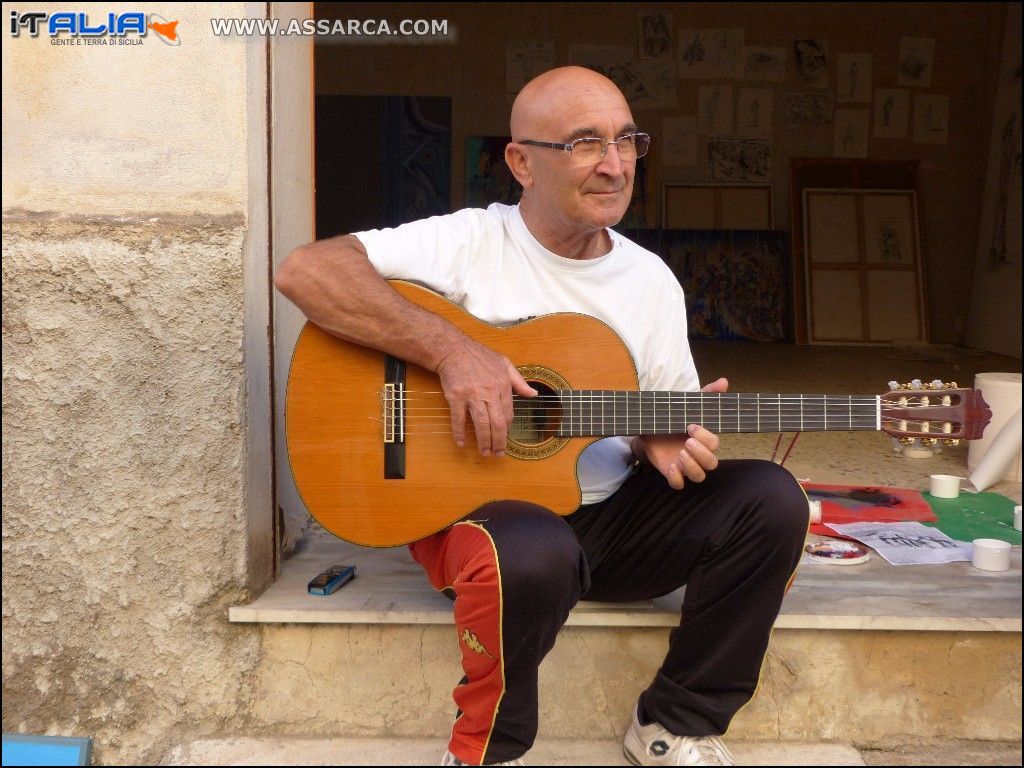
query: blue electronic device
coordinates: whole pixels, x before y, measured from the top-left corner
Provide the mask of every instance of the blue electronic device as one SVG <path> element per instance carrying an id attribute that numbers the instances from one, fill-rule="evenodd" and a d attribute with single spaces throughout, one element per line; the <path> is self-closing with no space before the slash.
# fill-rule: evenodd
<path id="1" fill-rule="evenodd" d="M 308 593 L 314 595 L 330 595 L 354 577 L 355 565 L 333 565 L 310 581 L 308 585 Z"/>

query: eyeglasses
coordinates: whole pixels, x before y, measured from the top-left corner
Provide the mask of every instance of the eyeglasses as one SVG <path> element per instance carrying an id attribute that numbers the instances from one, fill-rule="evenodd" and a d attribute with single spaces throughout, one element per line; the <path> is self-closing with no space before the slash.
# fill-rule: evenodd
<path id="1" fill-rule="evenodd" d="M 521 144 L 561 150 L 568 152 L 575 161 L 581 164 L 597 163 L 606 156 L 610 144 L 615 144 L 618 150 L 620 158 L 625 161 L 631 161 L 645 156 L 649 148 L 651 139 L 647 133 L 637 132 L 622 135 L 611 141 L 597 137 L 586 137 L 577 139 L 567 143 L 545 142 L 526 139 L 516 142 Z"/>

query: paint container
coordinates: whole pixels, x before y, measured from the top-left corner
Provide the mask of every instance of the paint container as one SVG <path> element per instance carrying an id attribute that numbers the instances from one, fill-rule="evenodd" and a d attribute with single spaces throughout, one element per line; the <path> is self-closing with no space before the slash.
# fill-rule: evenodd
<path id="1" fill-rule="evenodd" d="M 1017 505 L 1014 509 L 1014 523 L 1013 523 L 1015 530 L 1020 531 L 1022 530 L 1022 509 L 1021 505 Z"/>
<path id="2" fill-rule="evenodd" d="M 958 498 L 960 491 L 960 477 L 948 475 L 934 474 L 930 476 L 930 494 L 935 497 L 940 498 Z"/>
<path id="3" fill-rule="evenodd" d="M 820 523 L 822 518 L 821 500 L 809 500 L 810 523 Z M 1018 521 L 1019 519 L 1019 507 L 1018 509 Z"/>
<path id="4" fill-rule="evenodd" d="M 972 565 L 976 568 L 987 571 L 1007 571 L 1009 567 L 1011 545 L 1007 542 L 994 539 L 975 539 L 973 543 Z"/>

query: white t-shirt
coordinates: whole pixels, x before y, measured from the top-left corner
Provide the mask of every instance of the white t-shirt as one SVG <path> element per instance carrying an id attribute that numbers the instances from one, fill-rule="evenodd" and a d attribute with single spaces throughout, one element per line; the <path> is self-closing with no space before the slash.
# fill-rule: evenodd
<path id="1" fill-rule="evenodd" d="M 605 322 L 616 331 L 634 357 L 641 390 L 696 391 L 700 386 L 689 346 L 683 292 L 674 275 L 659 257 L 609 229 L 613 247 L 606 255 L 583 261 L 558 256 L 541 245 L 525 225 L 518 207 L 494 204 L 485 209 L 464 209 L 449 215 L 428 218 L 393 228 L 355 233 L 381 277 L 415 282 L 436 291 L 485 322 L 505 326 L 531 317 L 558 312 L 586 313 Z M 628 438 L 614 437 L 596 441 L 582 453 L 576 469 L 586 505 L 610 496 L 629 475 L 632 458 Z"/>

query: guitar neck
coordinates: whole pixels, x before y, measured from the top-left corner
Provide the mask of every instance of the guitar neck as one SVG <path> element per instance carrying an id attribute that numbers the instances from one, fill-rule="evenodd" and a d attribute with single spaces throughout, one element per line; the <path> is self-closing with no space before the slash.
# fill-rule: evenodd
<path id="1" fill-rule="evenodd" d="M 865 396 L 645 391 L 583 390 L 560 390 L 557 395 L 559 426 L 556 434 L 563 437 L 656 434 L 683 434 L 690 423 L 699 424 L 716 433 L 797 432 L 828 431 L 875 431 L 881 429 L 879 396 Z M 516 398 L 517 402 L 524 403 L 528 398 Z"/>

